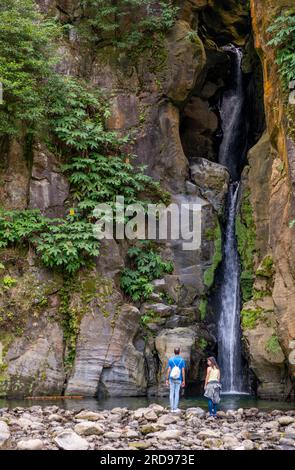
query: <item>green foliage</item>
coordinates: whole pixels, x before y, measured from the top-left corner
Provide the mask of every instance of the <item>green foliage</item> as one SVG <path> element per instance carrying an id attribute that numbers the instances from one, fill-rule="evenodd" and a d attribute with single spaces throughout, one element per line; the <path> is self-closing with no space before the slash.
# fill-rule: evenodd
<path id="1" fill-rule="evenodd" d="M 93 233 L 93 224 L 82 220 L 78 220 L 74 221 L 69 218 L 65 220 L 62 220 L 57 224 L 48 225 L 47 231 L 40 234 L 36 240 L 37 246 L 37 252 L 41 254 L 41 259 L 45 265 L 52 268 L 57 267 L 69 273 L 73 273 L 83 266 L 87 266 L 91 257 L 98 256 L 99 252 L 99 243 Z"/>
<path id="2" fill-rule="evenodd" d="M 23 130 L 27 133 L 32 132 L 39 122 L 43 120 L 45 109 L 44 88 L 45 78 L 50 75 L 52 62 L 53 50 L 52 41 L 59 33 L 59 29 L 53 20 L 45 20 L 38 11 L 34 0 L 1 0 L 0 9 L 0 51 L 0 78 L 4 92 L 4 102 L 0 108 L 0 135 L 7 134 L 13 135 Z"/>
<path id="3" fill-rule="evenodd" d="M 287 89 L 290 81 L 295 79 L 295 11 L 287 11 L 277 17 L 267 31 L 271 34 L 272 38 L 267 45 L 274 46 L 276 51 L 276 61 L 279 66 L 279 69 L 284 83 Z"/>
<path id="4" fill-rule="evenodd" d="M 82 220 L 74 220 L 70 217 L 66 219 L 50 219 L 42 216 L 39 211 L 35 210 L 19 211 L 8 211 L 0 210 L 0 243 L 1 248 L 19 243 L 31 243 L 41 255 L 41 259 L 46 266 L 51 267 L 57 267 L 69 273 L 72 273 L 89 262 L 89 258 L 93 256 L 97 256 L 99 252 L 99 247 L 97 239 L 93 236 L 93 224 Z"/>
<path id="5" fill-rule="evenodd" d="M 208 344 L 208 343 L 205 338 L 204 339 L 203 337 L 199 339 L 198 344 L 201 350 L 203 351 L 207 348 Z"/>
<path id="6" fill-rule="evenodd" d="M 208 300 L 203 298 L 202 298 L 200 302 L 199 307 L 200 317 L 201 321 L 204 321 L 205 317 L 206 317 L 207 309 Z"/>
<path id="7" fill-rule="evenodd" d="M 218 220 L 217 222 L 214 231 L 214 254 L 212 264 L 205 272 L 204 275 L 204 284 L 209 288 L 213 286 L 214 280 L 216 270 L 222 260 L 222 235 L 220 227 Z M 211 232 L 208 232 L 210 233 L 206 236 L 211 236 Z"/>
<path id="8" fill-rule="evenodd" d="M 16 285 L 17 281 L 17 280 L 8 275 L 7 275 L 3 277 L 1 281 L 4 287 L 9 289 L 10 288 Z"/>
<path id="9" fill-rule="evenodd" d="M 265 347 L 266 351 L 272 354 L 278 354 L 281 350 L 280 344 L 277 336 L 276 335 L 272 335 L 268 340 L 266 343 Z"/>
<path id="10" fill-rule="evenodd" d="M 73 197 L 78 203 L 78 208 L 82 211 L 91 211 L 100 203 L 106 202 L 113 206 L 116 196 L 119 195 L 124 197 L 126 205 L 139 203 L 141 193 L 148 193 L 152 196 L 158 195 L 159 197 L 162 195 L 159 183 L 155 182 L 152 178 L 144 174 L 145 167 L 143 166 L 135 169 L 134 165 L 121 157 L 117 156 L 106 156 L 96 153 L 92 153 L 86 157 L 74 157 L 71 162 L 63 167 L 69 176 Z M 146 204 L 150 201 L 145 201 Z"/>
<path id="11" fill-rule="evenodd" d="M 133 247 L 128 250 L 128 255 L 131 262 L 131 268 L 124 268 L 121 274 L 121 287 L 124 292 L 131 297 L 132 301 L 140 301 L 148 299 L 153 291 L 153 286 L 151 282 L 156 279 L 161 278 L 166 273 L 173 273 L 173 266 L 172 262 L 163 260 L 163 259 L 155 249 L 151 247 L 151 243 L 147 241 L 143 241 L 137 246 Z"/>
<path id="12" fill-rule="evenodd" d="M 238 245 L 238 249 L 242 265 L 241 280 L 242 297 L 244 302 L 246 302 L 252 298 L 253 293 L 254 271 L 253 265 L 254 261 L 256 231 L 253 216 L 253 212 L 250 200 L 250 193 L 246 192 L 243 196 L 239 214 L 236 218 L 236 233 Z"/>
<path id="13" fill-rule="evenodd" d="M 270 278 L 273 276 L 274 272 L 274 264 L 273 259 L 271 255 L 266 255 L 260 264 L 256 272 L 256 275 L 268 278 Z"/>
<path id="14" fill-rule="evenodd" d="M 263 309 L 259 308 L 255 309 L 248 309 L 246 308 L 241 310 L 241 322 L 243 329 L 254 329 L 257 324 L 257 323 L 263 312 Z"/>
<path id="15" fill-rule="evenodd" d="M 154 0 L 124 0 L 119 2 L 115 2 L 111 0 L 82 0 L 82 4 L 84 20 L 80 26 L 80 34 L 88 40 L 95 41 L 96 43 L 105 42 L 118 47 L 131 49 L 137 47 L 144 42 L 148 48 L 150 38 L 157 33 L 163 32 L 169 30 L 174 24 L 178 8 L 173 5 L 173 0 L 164 0 L 157 2 Z"/>

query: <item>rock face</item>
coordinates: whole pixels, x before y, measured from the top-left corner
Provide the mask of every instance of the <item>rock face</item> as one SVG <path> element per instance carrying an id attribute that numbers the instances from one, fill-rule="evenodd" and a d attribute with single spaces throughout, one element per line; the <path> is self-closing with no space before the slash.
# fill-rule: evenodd
<path id="1" fill-rule="evenodd" d="M 85 315 L 82 321 L 76 351 L 76 358 L 73 371 L 66 389 L 67 394 L 72 395 L 79 394 L 87 396 L 94 396 L 98 393 L 106 392 L 111 396 L 125 396 L 144 395 L 146 391 L 146 383 L 144 369 L 144 359 L 142 354 L 134 348 L 133 341 L 139 329 L 139 319 L 140 313 L 136 307 L 129 305 L 120 305 L 120 295 L 114 293 L 102 310 L 94 309 Z"/>
<path id="2" fill-rule="evenodd" d="M 0 396 L 80 394 L 87 396 L 127 396 L 168 393 L 163 387 L 164 366 L 176 344 L 180 346 L 189 366 L 189 380 L 201 382 L 207 354 L 215 352 L 214 317 L 209 298 L 221 257 L 221 224 L 229 180 L 228 171 L 217 163 L 220 124 L 217 109 L 222 90 L 227 85 L 230 65 L 229 55 L 219 46 L 231 42 L 244 46 L 249 32 L 249 17 L 244 1 L 186 0 L 181 2 L 176 22 L 171 30 L 162 36 L 156 50 L 147 50 L 136 58 L 106 44 L 94 48 L 86 56 L 77 32 L 70 34 L 59 49 L 62 60 L 55 68 L 61 73 L 83 78 L 104 94 L 110 106 L 107 128 L 121 135 L 130 134 L 133 138 L 126 151 L 137 155 L 136 163 L 146 165 L 148 174 L 160 182 L 162 188 L 171 192 L 171 201 L 178 205 L 195 203 L 201 207 L 201 244 L 191 251 L 183 251 L 182 240 L 159 243 L 160 254 L 174 262 L 174 272 L 155 282 L 155 294 L 141 305 L 131 305 L 120 290 L 120 274 L 125 262 L 128 244 L 106 241 L 101 244 L 101 253 L 92 271 L 81 270 L 69 289 L 60 275 L 40 268 L 39 261 L 31 249 L 25 253 L 16 248 L 0 251 L 0 346 L 3 350 L 4 366 L 0 373 Z M 251 204 L 256 233 L 253 262 L 254 289 L 260 293 L 244 305 L 244 310 L 261 314 L 249 328 L 244 326 L 245 347 L 251 367 L 259 381 L 258 392 L 262 397 L 280 398 L 286 396 L 294 366 L 288 364 L 289 376 L 284 365 L 290 352 L 289 344 L 295 337 L 295 328 L 292 301 L 294 289 L 294 258 L 293 235 L 288 225 L 294 216 L 293 186 L 295 157 L 293 141 L 287 139 L 282 99 L 273 51 L 267 46 L 268 38 L 266 31 L 278 3 L 251 0 L 255 44 L 263 64 L 264 73 L 267 132 L 249 154 L 243 178 L 243 190 Z M 0 203 L 7 209 L 37 208 L 48 217 L 65 216 L 70 198 L 68 181 L 62 173 L 59 160 L 42 142 L 34 144 L 29 153 L 22 139 L 1 142 Z M 37 1 L 42 11 L 52 13 L 64 21 L 79 22 L 80 11 L 72 1 L 50 1 Z M 90 444 L 68 429 L 63 435 L 56 435 L 55 446 L 62 448 L 87 448 Z M 252 439 L 237 442 L 230 434 L 224 443 L 214 434 L 204 437 L 205 448 L 222 446 L 252 448 Z M 153 417 L 154 433 L 160 432 L 173 442 L 182 438 L 174 430 L 157 429 L 154 412 Z M 86 435 L 99 427 L 84 423 L 78 430 Z M 118 438 L 117 429 L 109 429 L 108 444 Z M 149 448 L 145 441 L 135 441 L 131 448 Z M 12 278 L 11 287 L 1 286 L 4 275 Z M 273 270 L 267 275 L 269 256 L 273 261 Z M 279 2 L 290 7 L 292 0 Z M 203 39 L 197 35 L 197 23 Z M 139 432 L 129 428 L 130 435 Z M 35 444 L 19 444 L 19 448 Z M 93 421 L 84 415 L 83 421 Z M 31 427 L 25 420 L 22 425 Z"/>
<path id="3" fill-rule="evenodd" d="M 65 213 L 65 206 L 64 204 L 69 194 L 69 184 L 66 178 L 62 175 L 55 157 L 45 149 L 40 146 L 33 151 L 33 161 L 29 192 L 29 207 L 33 209 L 40 209 L 44 215 L 54 217 L 62 217 Z"/>
<path id="4" fill-rule="evenodd" d="M 255 240 L 253 256 L 254 293 L 256 292 L 256 311 L 260 318 L 252 327 L 252 331 L 244 331 L 250 357 L 250 365 L 256 372 L 259 384 L 258 391 L 260 396 L 275 398 L 290 397 L 294 392 L 290 380 L 294 379 L 295 366 L 288 360 L 292 349 L 291 345 L 295 335 L 295 318 L 293 310 L 295 277 L 294 272 L 294 234 L 288 223 L 294 219 L 294 143 L 288 135 L 288 129 L 285 118 L 284 99 L 280 85 L 278 70 L 275 64 L 275 50 L 267 46 L 269 39 L 267 29 L 271 24 L 274 13 L 280 11 L 280 7 L 292 8 L 292 1 L 272 2 L 251 0 L 251 12 L 255 44 L 263 65 L 264 79 L 264 97 L 267 128 L 267 132 L 248 154 L 249 167 L 245 168 L 243 180 L 244 192 L 249 199 L 255 225 Z M 257 297 L 261 302 L 271 294 L 274 308 L 268 309 L 263 305 L 259 308 Z M 266 349 L 274 351 L 270 354 Z M 260 343 L 256 343 L 259 337 Z"/>

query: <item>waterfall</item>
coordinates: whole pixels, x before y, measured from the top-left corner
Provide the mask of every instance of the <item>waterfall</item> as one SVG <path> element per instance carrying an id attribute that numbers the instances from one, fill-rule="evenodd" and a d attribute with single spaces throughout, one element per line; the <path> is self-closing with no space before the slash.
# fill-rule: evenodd
<path id="1" fill-rule="evenodd" d="M 230 51 L 233 58 L 233 66 L 232 85 L 228 91 L 224 91 L 220 108 L 220 114 L 222 123 L 223 137 L 219 151 L 219 163 L 227 167 L 234 181 L 239 178 L 240 170 L 243 163 L 243 159 L 245 150 L 245 122 L 243 118 L 243 107 L 244 101 L 243 78 L 241 66 L 243 55 L 241 50 L 232 46 L 226 46 L 222 49 Z"/>
<path id="2" fill-rule="evenodd" d="M 239 179 L 244 157 L 246 128 L 243 113 L 244 94 L 243 89 L 243 79 L 241 67 L 242 51 L 234 46 L 226 46 L 225 49 L 231 52 L 233 63 L 232 87 L 223 93 L 220 112 L 222 122 L 223 138 L 219 153 L 219 162 L 228 168 L 233 182 L 230 184 L 227 203 L 226 224 L 224 232 L 223 260 L 221 270 L 221 283 L 219 295 L 218 350 L 218 359 L 221 370 L 223 392 L 232 393 L 238 393 L 243 392 L 241 345 L 240 316 L 240 263 L 235 232 L 235 225 L 239 188 Z"/>
<path id="3" fill-rule="evenodd" d="M 224 259 L 222 269 L 222 284 L 220 294 L 220 313 L 218 327 L 218 358 L 222 373 L 223 392 L 238 392 L 242 391 L 242 380 L 240 332 L 240 262 L 238 254 L 235 232 L 235 219 L 239 188 L 239 183 L 231 183 L 228 196 L 227 223 L 225 232 L 224 251 Z"/>

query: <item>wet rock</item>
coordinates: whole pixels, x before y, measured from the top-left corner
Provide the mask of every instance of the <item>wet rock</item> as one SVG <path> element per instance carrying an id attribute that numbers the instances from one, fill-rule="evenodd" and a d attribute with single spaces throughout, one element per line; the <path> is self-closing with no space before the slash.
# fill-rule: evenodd
<path id="1" fill-rule="evenodd" d="M 293 417 L 289 416 L 283 416 L 279 418 L 278 419 L 278 423 L 282 426 L 288 426 L 293 423 L 295 422 L 295 419 Z"/>
<path id="2" fill-rule="evenodd" d="M 29 439 L 27 440 L 22 440 L 17 443 L 17 449 L 22 450 L 29 450 L 27 451 L 35 450 L 39 450 L 43 449 L 44 446 L 42 440 L 38 439 Z"/>
<path id="3" fill-rule="evenodd" d="M 91 422 L 84 421 L 76 425 L 74 429 L 76 433 L 83 436 L 96 435 L 102 435 L 104 432 L 104 428 L 99 424 L 98 424 Z"/>
<path id="4" fill-rule="evenodd" d="M 2 447 L 10 437 L 10 433 L 8 425 L 4 421 L 0 421 L 0 447 Z"/>
<path id="5" fill-rule="evenodd" d="M 104 417 L 102 414 L 96 413 L 91 411 L 83 410 L 74 417 L 78 420 L 89 421 L 97 421 L 105 418 Z"/>
<path id="6" fill-rule="evenodd" d="M 72 430 L 67 430 L 60 433 L 55 437 L 54 441 L 59 448 L 63 450 L 88 450 L 89 448 L 89 444 L 86 439 L 82 438 Z"/>

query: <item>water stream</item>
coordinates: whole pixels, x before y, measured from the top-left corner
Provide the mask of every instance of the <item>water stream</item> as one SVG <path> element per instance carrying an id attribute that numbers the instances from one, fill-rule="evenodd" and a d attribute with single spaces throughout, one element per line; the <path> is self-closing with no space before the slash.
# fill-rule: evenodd
<path id="1" fill-rule="evenodd" d="M 223 260 L 221 270 L 221 283 L 219 297 L 218 346 L 218 359 L 221 369 L 223 392 L 232 394 L 245 392 L 243 385 L 240 320 L 240 263 L 235 232 L 235 225 L 239 188 L 239 180 L 242 162 L 245 150 L 245 140 L 241 137 L 246 131 L 243 113 L 244 94 L 243 89 L 243 76 L 241 68 L 242 51 L 234 46 L 226 46 L 225 49 L 231 52 L 233 64 L 232 84 L 229 90 L 224 92 L 220 109 L 222 123 L 223 137 L 219 152 L 219 162 L 228 168 L 233 182 L 230 184 L 227 203 L 226 222 L 224 233 Z"/>

